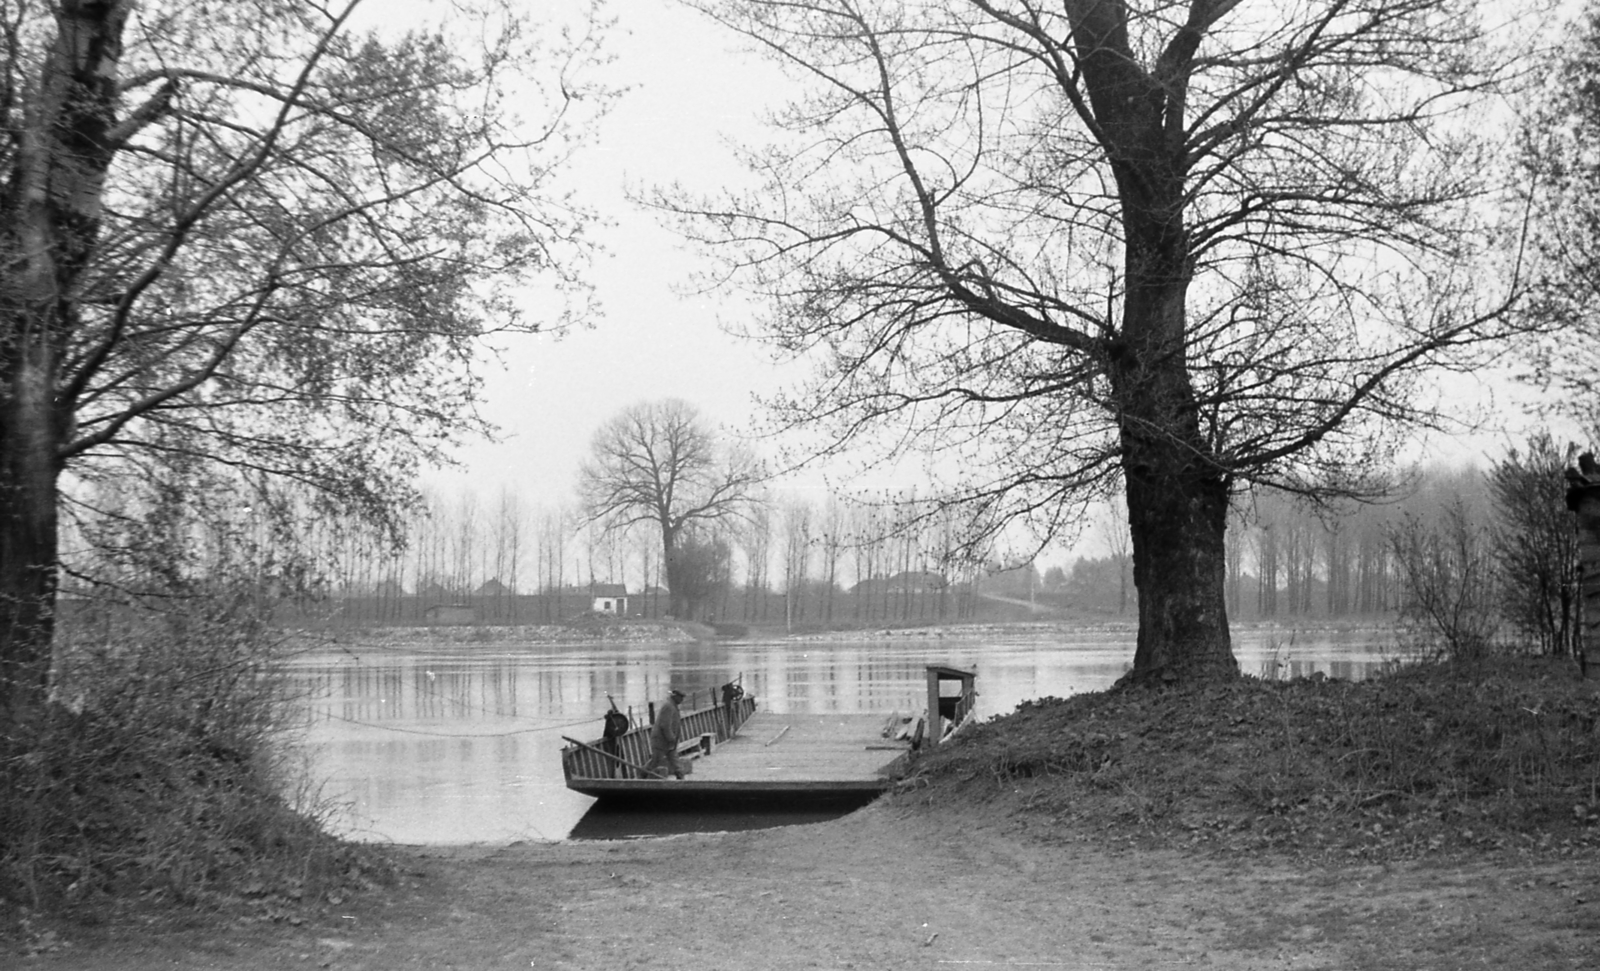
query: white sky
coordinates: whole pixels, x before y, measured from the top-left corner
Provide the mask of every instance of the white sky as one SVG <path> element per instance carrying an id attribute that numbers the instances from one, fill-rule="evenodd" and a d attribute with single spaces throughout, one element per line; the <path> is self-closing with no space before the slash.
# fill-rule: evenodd
<path id="1" fill-rule="evenodd" d="M 577 471 L 596 427 L 631 403 L 670 397 L 684 398 L 717 424 L 744 430 L 753 414 L 752 395 L 784 379 L 762 348 L 725 334 L 718 322 L 737 308 L 731 298 L 685 298 L 673 290 L 686 287 L 697 263 L 675 235 L 626 198 L 627 190 L 676 182 L 711 189 L 739 175 L 721 133 L 753 129 L 754 120 L 776 91 L 774 68 L 732 52 L 731 39 L 693 12 L 669 0 L 619 0 L 609 11 L 618 21 L 605 46 L 616 57 L 602 78 L 608 86 L 630 89 L 601 123 L 598 146 L 586 152 L 570 176 L 586 202 L 614 224 L 593 232 L 608 250 L 588 274 L 604 313 L 589 329 L 574 329 L 559 339 L 534 335 L 503 341 L 507 368 L 486 367 L 486 417 L 504 429 L 504 443 L 471 445 L 458 450 L 466 470 L 432 475 L 429 482 L 448 493 L 465 486 L 486 497 L 512 486 L 529 502 L 554 505 L 571 499 Z M 553 4 L 580 10 L 584 0 L 551 0 Z"/>
<path id="2" fill-rule="evenodd" d="M 605 314 L 590 329 L 574 330 L 561 339 L 531 336 L 504 341 L 506 369 L 486 366 L 486 417 L 503 428 L 504 442 L 466 445 L 457 451 L 465 469 L 431 474 L 427 483 L 449 496 L 468 488 L 485 499 L 512 487 L 530 504 L 555 505 L 572 501 L 576 472 L 595 427 L 632 402 L 674 396 L 690 401 L 716 423 L 746 429 L 754 411 L 752 395 L 799 376 L 797 366 L 778 367 L 767 361 L 765 349 L 724 334 L 718 322 L 738 309 L 729 297 L 681 298 L 673 290 L 686 284 L 696 265 L 674 235 L 626 199 L 626 189 L 673 183 L 707 189 L 741 176 L 724 142 L 730 132 L 760 138 L 756 120 L 764 106 L 778 104 L 783 95 L 776 68 L 735 50 L 736 38 L 671 0 L 613 0 L 608 13 L 618 21 L 605 46 L 615 58 L 602 79 L 610 86 L 631 88 L 601 123 L 599 143 L 570 174 L 586 202 L 615 223 L 594 233 L 610 252 L 588 274 Z M 1453 379 L 1451 396 L 1465 405 L 1491 404 L 1501 417 L 1490 430 L 1466 439 L 1440 439 L 1418 449 L 1419 458 L 1457 461 L 1497 454 L 1534 425 L 1517 402 L 1528 394 L 1472 378 Z M 583 9 L 586 0 L 523 0 L 536 12 Z"/>

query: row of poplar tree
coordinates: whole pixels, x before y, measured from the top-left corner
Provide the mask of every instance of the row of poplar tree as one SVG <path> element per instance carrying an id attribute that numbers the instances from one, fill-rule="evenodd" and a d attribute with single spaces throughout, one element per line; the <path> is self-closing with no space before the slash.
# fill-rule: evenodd
<path id="1" fill-rule="evenodd" d="M 1542 434 L 1486 466 L 1415 468 L 1372 502 L 1319 505 L 1281 491 L 1239 498 L 1228 533 L 1227 605 L 1234 620 L 1402 617 L 1427 627 L 1450 628 L 1449 638 L 1490 641 L 1514 633 L 1550 651 L 1569 651 L 1575 628 L 1576 543 L 1561 476 L 1575 451 Z M 1114 512 L 1081 538 L 1086 552 L 1053 565 L 1006 556 L 1000 548 L 966 549 L 954 517 L 931 517 L 911 498 L 868 500 L 788 495 L 751 509 L 748 519 L 709 538 L 700 620 L 800 624 L 954 620 L 1001 616 L 1112 617 L 1136 613 L 1137 595 L 1126 534 Z M 595 592 L 623 590 L 633 616 L 668 614 L 659 540 L 647 530 L 605 531 L 572 508 L 541 507 L 508 490 L 489 500 L 467 491 L 451 497 L 435 494 L 406 524 L 410 543 L 398 549 L 367 532 L 324 521 L 310 541 L 323 572 L 306 588 L 303 609 L 353 623 L 401 623 L 423 618 L 429 606 L 470 605 L 480 621 L 552 622 L 588 612 Z"/>

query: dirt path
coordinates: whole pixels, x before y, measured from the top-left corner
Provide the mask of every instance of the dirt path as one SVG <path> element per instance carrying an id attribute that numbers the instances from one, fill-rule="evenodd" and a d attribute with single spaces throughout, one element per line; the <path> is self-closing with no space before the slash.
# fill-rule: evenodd
<path id="1" fill-rule="evenodd" d="M 1301 869 L 1285 861 L 1241 863 L 1177 851 L 1115 850 L 1087 842 L 1045 846 L 1007 833 L 976 812 L 913 813 L 877 805 L 836 822 L 766 831 L 608 843 L 541 844 L 415 851 L 401 887 L 338 903 L 300 926 L 268 921 L 161 931 L 86 932 L 63 946 L 5 967 L 105 970 L 314 968 L 396 971 L 412 969 L 813 969 L 1048 968 L 1144 971 L 1196 967 L 1231 969 L 1591 969 L 1600 966 L 1600 867 L 1594 861 Z"/>

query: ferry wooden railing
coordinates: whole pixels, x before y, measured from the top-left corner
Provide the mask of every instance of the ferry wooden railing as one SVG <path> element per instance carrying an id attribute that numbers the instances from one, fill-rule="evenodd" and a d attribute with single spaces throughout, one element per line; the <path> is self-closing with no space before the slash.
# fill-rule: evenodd
<path id="1" fill-rule="evenodd" d="M 650 778 L 637 767 L 648 764 L 651 756 L 650 725 L 646 723 L 634 727 L 616 739 L 616 752 L 607 752 L 605 739 L 571 744 L 562 750 L 562 762 L 565 778 L 622 779 Z M 756 709 L 756 700 L 746 695 L 725 706 L 718 704 L 681 714 L 681 746 L 688 746 L 707 734 L 720 743 L 732 737 Z"/>

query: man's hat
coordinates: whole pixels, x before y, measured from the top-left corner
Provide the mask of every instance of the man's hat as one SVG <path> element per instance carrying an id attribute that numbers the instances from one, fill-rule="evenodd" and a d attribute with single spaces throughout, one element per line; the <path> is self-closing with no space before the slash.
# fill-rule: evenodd
<path id="1" fill-rule="evenodd" d="M 685 697 L 685 693 L 681 690 L 677 688 L 670 689 L 670 694 L 673 698 L 678 699 Z"/>

